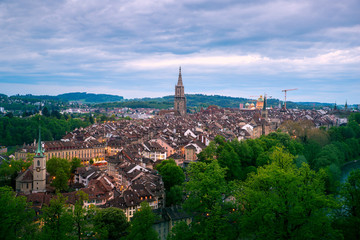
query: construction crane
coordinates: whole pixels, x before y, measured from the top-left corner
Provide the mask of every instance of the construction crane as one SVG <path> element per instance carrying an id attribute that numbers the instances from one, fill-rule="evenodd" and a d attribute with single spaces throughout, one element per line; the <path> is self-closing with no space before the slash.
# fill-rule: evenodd
<path id="1" fill-rule="evenodd" d="M 296 89 L 285 89 L 281 91 L 284 92 L 285 92 L 285 97 L 284 106 L 285 111 L 286 109 L 286 100 L 287 92 L 290 91 L 298 90 L 298 88 L 294 88 Z"/>

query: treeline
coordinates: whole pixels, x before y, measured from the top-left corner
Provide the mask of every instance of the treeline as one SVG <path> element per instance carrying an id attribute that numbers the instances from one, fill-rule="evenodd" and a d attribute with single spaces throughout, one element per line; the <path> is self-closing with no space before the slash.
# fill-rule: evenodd
<path id="1" fill-rule="evenodd" d="M 72 93 L 68 93 L 57 95 L 56 97 L 61 100 L 66 101 L 80 101 L 86 103 L 92 103 L 109 102 L 122 101 L 123 97 L 122 96 L 106 94 L 97 94 L 82 92 L 76 92 Z"/>
<path id="2" fill-rule="evenodd" d="M 72 92 L 74 93 L 70 93 L 60 94 L 56 96 L 44 95 L 34 95 L 30 94 L 22 95 L 17 94 L 19 95 L 8 96 L 4 94 L 0 94 L 0 99 L 8 100 L 21 100 L 25 102 L 26 103 L 33 103 L 41 101 L 54 102 L 63 102 L 63 103 L 71 101 L 78 101 L 86 103 L 112 102 L 118 101 L 122 101 L 123 97 L 122 96 L 106 94 L 98 94 L 82 92 Z"/>
<path id="3" fill-rule="evenodd" d="M 15 197 L 15 194 L 10 187 L 0 187 L 0 209 L 2 216 L 0 219 L 0 238 L 5 240 L 20 239 L 28 239 L 43 240 L 52 239 L 56 240 L 71 239 L 127 239 L 131 240 L 138 239 L 157 239 L 157 234 L 152 226 L 155 220 L 155 216 L 152 212 L 151 208 L 147 202 L 142 203 L 141 211 L 138 211 L 134 214 L 133 221 L 129 223 L 123 211 L 118 208 L 108 208 L 102 209 L 94 207 L 84 207 L 84 202 L 89 200 L 88 195 L 81 191 L 76 192 L 75 201 L 72 208 L 69 208 L 68 198 L 59 193 L 46 205 L 39 211 L 35 212 L 31 204 L 27 202 L 24 196 Z"/>
<path id="4" fill-rule="evenodd" d="M 199 110 L 202 108 L 200 107 L 206 108 L 211 105 L 215 105 L 224 108 L 239 108 L 239 105 L 254 101 L 254 99 L 250 99 L 238 97 L 234 97 L 214 95 L 194 94 L 186 94 L 187 105 L 188 109 Z M 173 107 L 174 97 L 172 94 L 171 96 L 167 96 L 156 98 L 127 99 L 123 101 L 119 102 L 103 103 L 94 105 L 95 107 L 110 108 L 118 107 L 141 108 L 148 108 L 167 109 Z M 314 108 L 319 109 L 323 107 L 333 107 L 333 104 L 323 103 L 315 103 L 287 102 L 288 107 L 291 108 L 313 109 Z M 269 98 L 267 101 L 268 106 L 277 107 L 279 106 L 280 100 L 276 99 Z"/>
<path id="5" fill-rule="evenodd" d="M 43 109 L 43 116 L 35 115 L 30 117 L 24 118 L 12 117 L 10 116 L 0 117 L 0 145 L 11 146 L 17 145 L 28 144 L 34 141 L 34 139 L 37 139 L 39 126 L 40 124 L 41 128 L 42 140 L 47 141 L 54 140 L 58 140 L 66 134 L 66 132 L 69 132 L 77 128 L 85 127 L 91 124 L 91 117 L 89 116 L 83 119 L 73 118 L 69 115 L 65 114 L 64 116 L 57 111 L 53 111 L 50 113 L 46 108 L 45 112 Z"/>

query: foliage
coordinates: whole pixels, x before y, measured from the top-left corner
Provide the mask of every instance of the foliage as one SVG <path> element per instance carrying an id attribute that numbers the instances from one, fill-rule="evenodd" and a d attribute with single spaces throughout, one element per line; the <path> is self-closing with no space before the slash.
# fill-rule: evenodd
<path id="1" fill-rule="evenodd" d="M 47 172 L 52 176 L 53 176 L 52 186 L 53 186 L 59 191 L 66 191 L 68 188 L 68 181 L 70 177 L 70 171 L 71 163 L 66 159 L 54 157 L 51 157 L 47 162 Z"/>
<path id="2" fill-rule="evenodd" d="M 236 226 L 234 226 L 233 221 L 234 214 L 233 210 L 235 206 L 232 201 L 227 200 L 230 194 L 230 188 L 225 179 L 225 169 L 221 168 L 217 161 L 215 160 L 207 164 L 203 162 L 191 163 L 188 169 L 188 174 L 189 180 L 185 185 L 185 189 L 187 194 L 187 198 L 183 206 L 188 212 L 193 214 L 194 218 L 191 227 L 191 231 L 195 239 L 236 239 L 238 232 Z"/>
<path id="3" fill-rule="evenodd" d="M 87 213 L 87 209 L 83 207 L 83 203 L 89 199 L 87 194 L 80 190 L 76 194 L 77 198 L 78 198 L 75 204 L 73 214 L 73 218 L 75 234 L 79 240 L 83 237 L 88 229 L 89 231 L 88 224 L 88 220 L 89 218 Z"/>
<path id="4" fill-rule="evenodd" d="M 124 97 L 120 96 L 107 94 L 97 94 L 82 92 L 75 92 L 73 93 L 67 93 L 58 95 L 57 97 L 62 100 L 67 101 L 81 101 L 86 103 L 90 103 L 109 102 L 122 101 Z"/>
<path id="5" fill-rule="evenodd" d="M 191 240 L 195 239 L 194 233 L 192 231 L 190 227 L 191 226 L 188 226 L 186 222 L 182 221 L 178 223 L 171 229 L 171 231 L 168 236 L 167 240 Z"/>
<path id="6" fill-rule="evenodd" d="M 279 148 L 271 155 L 272 163 L 259 168 L 257 174 L 253 174 L 238 188 L 237 195 L 237 199 L 242 206 L 242 215 L 240 219 L 241 230 L 249 237 L 255 236 L 260 239 L 336 239 L 334 233 L 331 228 L 329 219 L 327 213 L 329 208 L 335 207 L 335 203 L 330 197 L 325 195 L 324 188 L 324 179 L 325 173 L 321 171 L 317 173 L 309 168 L 306 163 L 298 169 L 293 162 L 293 156 Z"/>
<path id="7" fill-rule="evenodd" d="M 250 139 L 240 142 L 236 139 L 230 142 L 226 142 L 224 138 L 220 136 L 215 137 L 214 141 L 209 144 L 198 156 L 199 160 L 202 162 L 208 163 L 216 159 L 217 159 L 221 167 L 226 169 L 226 181 L 239 180 L 245 180 L 248 174 L 252 172 L 256 172 L 256 167 L 269 163 L 269 156 L 275 147 L 285 147 L 291 154 L 296 155 L 302 152 L 303 148 L 302 144 L 290 138 L 288 134 L 280 132 L 275 132 L 266 136 L 262 136 L 257 139 Z"/>
<path id="8" fill-rule="evenodd" d="M 184 198 L 184 194 L 183 187 L 179 185 L 175 185 L 171 187 L 170 190 L 166 190 L 166 206 L 178 205 L 181 204 Z"/>
<path id="9" fill-rule="evenodd" d="M 348 119 L 349 123 L 350 122 L 354 121 L 355 122 L 358 124 L 360 124 L 360 113 L 351 113 Z"/>
<path id="10" fill-rule="evenodd" d="M 173 159 L 169 159 L 161 162 L 156 168 L 159 172 L 162 177 L 164 184 L 166 196 L 166 205 L 168 206 L 172 206 L 170 205 L 181 203 L 181 202 L 183 198 L 183 194 L 182 187 L 179 186 L 183 184 L 183 183 L 185 179 L 185 175 L 181 167 L 177 166 L 175 161 Z"/>
<path id="11" fill-rule="evenodd" d="M 41 234 L 41 239 L 51 239 L 58 240 L 67 239 L 68 233 L 72 231 L 73 226 L 73 222 L 71 210 L 65 207 L 66 198 L 62 194 L 58 193 L 56 198 L 51 199 L 49 205 L 44 207 L 43 208 L 42 220 L 44 224 Z"/>
<path id="12" fill-rule="evenodd" d="M 360 223 L 360 169 L 351 171 L 349 176 L 345 184 L 341 188 L 340 194 L 343 200 L 343 208 L 341 211 L 337 211 L 335 217 L 334 226 L 341 231 L 345 239 L 360 239 L 360 227 L 359 229 Z"/>
<path id="13" fill-rule="evenodd" d="M 71 160 L 70 164 L 71 164 L 70 172 L 73 173 L 75 172 L 77 168 L 82 166 L 81 163 L 81 159 L 80 159 L 76 157 L 75 157 Z"/>
<path id="14" fill-rule="evenodd" d="M 32 143 L 38 134 L 38 129 L 39 123 L 42 127 L 42 140 L 48 141 L 51 140 L 58 140 L 66 134 L 66 132 L 70 132 L 76 128 L 85 127 L 91 124 L 89 122 L 85 122 L 79 119 L 69 118 L 67 121 L 63 118 L 59 119 L 55 117 L 48 117 L 37 115 L 28 118 L 8 117 L 0 117 L 0 145 L 10 146 L 17 145 L 27 144 Z"/>
<path id="15" fill-rule="evenodd" d="M 20 238 L 25 239 L 32 239 L 34 233 L 35 227 L 33 221 L 34 216 L 35 218 L 35 213 L 31 206 L 26 201 L 25 197 L 22 196 L 18 197 L 15 196 L 15 192 L 9 187 L 0 187 L 0 210 L 1 214 L 0 221 L 0 238 L 6 240 L 16 239 Z"/>
<path id="16" fill-rule="evenodd" d="M 56 176 L 56 173 L 58 169 L 62 169 L 65 173 L 70 173 L 70 163 L 67 159 L 55 157 L 53 157 L 49 159 L 46 164 L 47 166 L 47 172 L 52 176 Z"/>
<path id="17" fill-rule="evenodd" d="M 23 159 L 19 160 L 11 159 L 9 163 L 3 162 L 0 166 L 0 173 L 1 185 L 7 185 L 12 186 L 15 190 L 15 180 L 18 175 L 18 173 L 24 171 L 32 165 L 33 161 L 33 154 L 27 154 L 27 155 L 26 159 L 22 160 Z"/>
<path id="18" fill-rule="evenodd" d="M 50 112 L 46 106 L 42 109 L 42 115 L 46 117 L 50 117 Z"/>
<path id="19" fill-rule="evenodd" d="M 141 207 L 134 215 L 131 222 L 130 234 L 128 235 L 127 239 L 132 240 L 150 240 L 159 239 L 157 232 L 155 231 L 153 227 L 153 223 L 155 222 L 155 215 L 152 211 L 150 206 L 149 205 L 146 201 L 141 202 Z"/>
<path id="20" fill-rule="evenodd" d="M 128 233 L 129 228 L 129 224 L 123 211 L 118 208 L 111 207 L 109 208 L 101 209 L 97 209 L 94 218 L 94 226 L 96 231 L 101 239 L 118 239 L 124 236 Z"/>
<path id="21" fill-rule="evenodd" d="M 162 177 L 164 184 L 166 190 L 170 190 L 170 188 L 176 185 L 180 185 L 184 182 L 185 178 L 185 175 L 181 167 L 177 166 L 174 160 L 173 159 L 170 159 L 162 161 L 162 163 L 157 166 L 157 169 Z"/>

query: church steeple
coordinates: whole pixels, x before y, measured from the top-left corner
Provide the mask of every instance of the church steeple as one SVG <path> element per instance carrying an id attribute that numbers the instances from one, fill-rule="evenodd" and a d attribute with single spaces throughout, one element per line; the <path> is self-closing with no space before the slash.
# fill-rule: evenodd
<path id="1" fill-rule="evenodd" d="M 32 192 L 46 192 L 46 157 L 44 154 L 44 149 L 42 148 L 41 139 L 41 129 L 39 125 L 39 136 L 37 149 L 35 152 L 34 160 L 33 165 L 33 179 Z"/>
<path id="2" fill-rule="evenodd" d="M 179 73 L 178 82 L 176 86 L 175 87 L 174 106 L 174 110 L 178 111 L 179 114 L 183 116 L 184 115 L 186 115 L 186 99 L 184 91 L 184 87 L 183 85 L 181 71 L 181 67 L 179 67 Z"/>
<path id="3" fill-rule="evenodd" d="M 41 139 L 41 130 L 39 125 L 39 136 L 37 149 L 35 153 L 35 156 L 42 157 L 43 157 L 43 154 L 44 152 L 42 148 Z"/>
<path id="4" fill-rule="evenodd" d="M 181 65 L 179 68 L 179 74 L 177 86 L 183 86 L 182 78 L 181 71 Z"/>
<path id="5" fill-rule="evenodd" d="M 266 95 L 264 95 L 264 99 L 263 110 L 265 111 L 267 107 L 267 100 Z"/>

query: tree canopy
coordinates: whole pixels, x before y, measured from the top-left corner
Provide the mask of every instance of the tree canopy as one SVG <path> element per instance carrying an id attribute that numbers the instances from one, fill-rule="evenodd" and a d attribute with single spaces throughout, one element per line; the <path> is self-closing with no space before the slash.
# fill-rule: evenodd
<path id="1" fill-rule="evenodd" d="M 325 195 L 324 181 L 325 171 L 316 172 L 310 169 L 308 165 L 304 164 L 298 169 L 293 162 L 293 156 L 279 148 L 271 155 L 272 163 L 259 168 L 257 173 L 251 174 L 249 178 L 237 188 L 237 200 L 240 205 L 242 213 L 240 220 L 241 229 L 245 236 L 251 237 L 255 236 L 260 239 L 335 239 L 339 236 L 331 229 L 329 216 L 328 218 L 329 209 L 335 207 L 335 201 L 329 196 Z"/>

